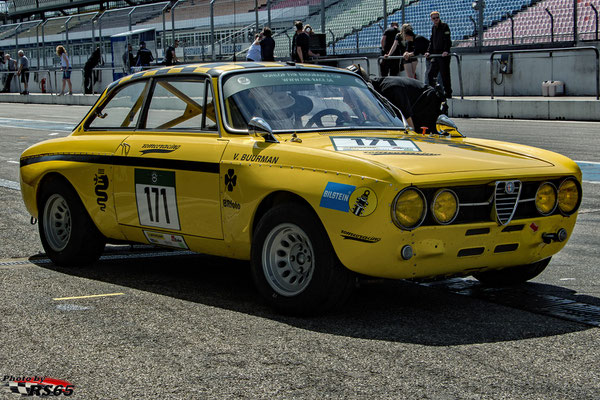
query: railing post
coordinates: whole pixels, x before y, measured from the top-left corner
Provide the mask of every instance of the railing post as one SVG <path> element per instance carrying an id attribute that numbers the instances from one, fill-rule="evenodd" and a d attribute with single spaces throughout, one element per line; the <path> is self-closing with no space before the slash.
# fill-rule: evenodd
<path id="1" fill-rule="evenodd" d="M 550 17 L 551 25 L 551 41 L 553 44 L 554 40 L 554 19 L 553 15 L 549 10 L 548 8 L 545 8 L 545 10 Z"/>
<path id="2" fill-rule="evenodd" d="M 574 41 L 576 46 L 578 42 L 578 30 L 577 26 L 578 14 L 578 0 L 573 0 L 573 27 Z"/>
<path id="3" fill-rule="evenodd" d="M 593 10 L 595 14 L 595 40 L 598 41 L 598 34 L 599 22 L 599 18 L 598 11 L 594 5 L 590 2 L 590 5 Z"/>
<path id="4" fill-rule="evenodd" d="M 214 4 L 216 0 L 210 0 L 210 27 L 211 49 L 211 57 L 214 62 L 215 60 L 215 45 L 214 24 Z"/>
<path id="5" fill-rule="evenodd" d="M 507 16 L 510 20 L 511 24 L 511 44 L 513 45 L 515 44 L 514 27 L 514 20 L 512 16 L 513 15 L 508 14 Z"/>

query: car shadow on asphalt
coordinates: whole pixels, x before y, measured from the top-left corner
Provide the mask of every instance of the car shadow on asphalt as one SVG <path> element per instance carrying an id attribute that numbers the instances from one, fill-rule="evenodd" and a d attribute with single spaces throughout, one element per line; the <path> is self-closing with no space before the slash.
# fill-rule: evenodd
<path id="1" fill-rule="evenodd" d="M 322 315 L 302 318 L 282 315 L 275 312 L 263 302 L 253 285 L 248 262 L 203 255 L 184 255 L 186 256 L 102 260 L 89 267 L 64 268 L 32 258 L 31 262 L 43 268 L 70 275 L 109 283 L 209 306 L 274 320 L 297 328 L 334 335 L 364 339 L 419 344 L 429 346 L 442 346 L 500 342 L 567 334 L 592 328 L 588 325 L 564 320 L 551 316 L 526 311 L 527 307 L 506 306 L 489 298 L 483 298 L 435 286 L 427 286 L 413 282 L 376 279 L 361 281 L 350 300 L 341 309 Z M 528 283 L 513 289 L 526 294 L 515 300 L 527 303 L 529 294 L 547 292 L 576 296 L 571 290 L 549 285 Z M 594 303 L 600 304 L 600 300 L 592 297 Z"/>

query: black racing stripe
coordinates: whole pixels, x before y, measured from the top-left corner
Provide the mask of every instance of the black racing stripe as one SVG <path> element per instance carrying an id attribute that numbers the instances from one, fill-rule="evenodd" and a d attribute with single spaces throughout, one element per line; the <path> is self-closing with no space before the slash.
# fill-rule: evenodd
<path id="1" fill-rule="evenodd" d="M 161 68 L 163 69 L 159 69 L 153 76 L 160 76 L 168 74 L 171 70 L 172 69 L 165 68 Z"/>
<path id="2" fill-rule="evenodd" d="M 21 160 L 20 165 L 22 167 L 41 162 L 58 161 L 79 162 L 84 163 L 141 167 L 168 169 L 213 173 L 219 173 L 219 163 L 180 160 L 173 160 L 152 158 L 102 155 L 70 154 L 53 154 L 51 155 L 45 155 L 29 157 Z"/>
<path id="3" fill-rule="evenodd" d="M 195 72 L 198 67 L 197 65 L 193 66 L 188 66 L 184 67 L 181 71 L 181 73 L 190 73 Z"/>

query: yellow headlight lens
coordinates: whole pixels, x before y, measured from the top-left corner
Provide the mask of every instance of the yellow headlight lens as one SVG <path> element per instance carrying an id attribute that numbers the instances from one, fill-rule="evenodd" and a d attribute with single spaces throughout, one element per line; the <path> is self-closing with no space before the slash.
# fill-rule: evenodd
<path id="1" fill-rule="evenodd" d="M 566 214 L 570 214 L 574 212 L 579 205 L 580 197 L 579 188 L 574 179 L 567 179 L 561 183 L 558 193 L 558 204 L 561 211 Z"/>
<path id="2" fill-rule="evenodd" d="M 557 198 L 556 190 L 553 184 L 546 182 L 541 185 L 537 190 L 535 202 L 537 210 L 543 215 L 549 215 L 555 210 Z"/>
<path id="3" fill-rule="evenodd" d="M 410 229 L 416 227 L 421 224 L 425 217 L 426 209 L 425 196 L 417 189 L 409 188 L 398 194 L 393 205 L 393 214 L 394 220 L 398 226 L 404 229 Z"/>
<path id="4" fill-rule="evenodd" d="M 433 215 L 437 222 L 441 224 L 448 224 L 452 222 L 455 218 L 458 212 L 458 202 L 457 197 L 454 192 L 444 189 L 437 193 L 434 199 L 432 207 Z"/>

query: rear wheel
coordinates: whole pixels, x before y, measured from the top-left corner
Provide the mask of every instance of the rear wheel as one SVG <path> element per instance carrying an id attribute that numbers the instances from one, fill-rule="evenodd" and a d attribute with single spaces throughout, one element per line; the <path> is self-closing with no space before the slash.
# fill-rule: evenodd
<path id="1" fill-rule="evenodd" d="M 483 284 L 487 286 L 492 286 L 496 287 L 501 286 L 508 286 L 523 283 L 537 276 L 545 270 L 551 259 L 551 257 L 528 265 L 515 266 L 499 270 L 488 271 L 474 274 L 472 275 Z"/>
<path id="2" fill-rule="evenodd" d="M 75 190 L 66 181 L 56 179 L 45 184 L 40 193 L 39 213 L 39 231 L 42 244 L 48 256 L 55 264 L 63 266 L 86 265 L 91 264 L 99 258 L 105 246 L 105 239 L 98 230 L 89 216 Z"/>
<path id="3" fill-rule="evenodd" d="M 343 304 L 351 293 L 354 286 L 354 274 L 342 265 L 335 254 L 325 230 L 314 214 L 302 206 L 295 204 L 287 204 L 274 207 L 261 218 L 254 233 L 252 247 L 252 271 L 254 280 L 259 291 L 270 304 L 281 312 L 304 315 L 322 312 Z"/>

